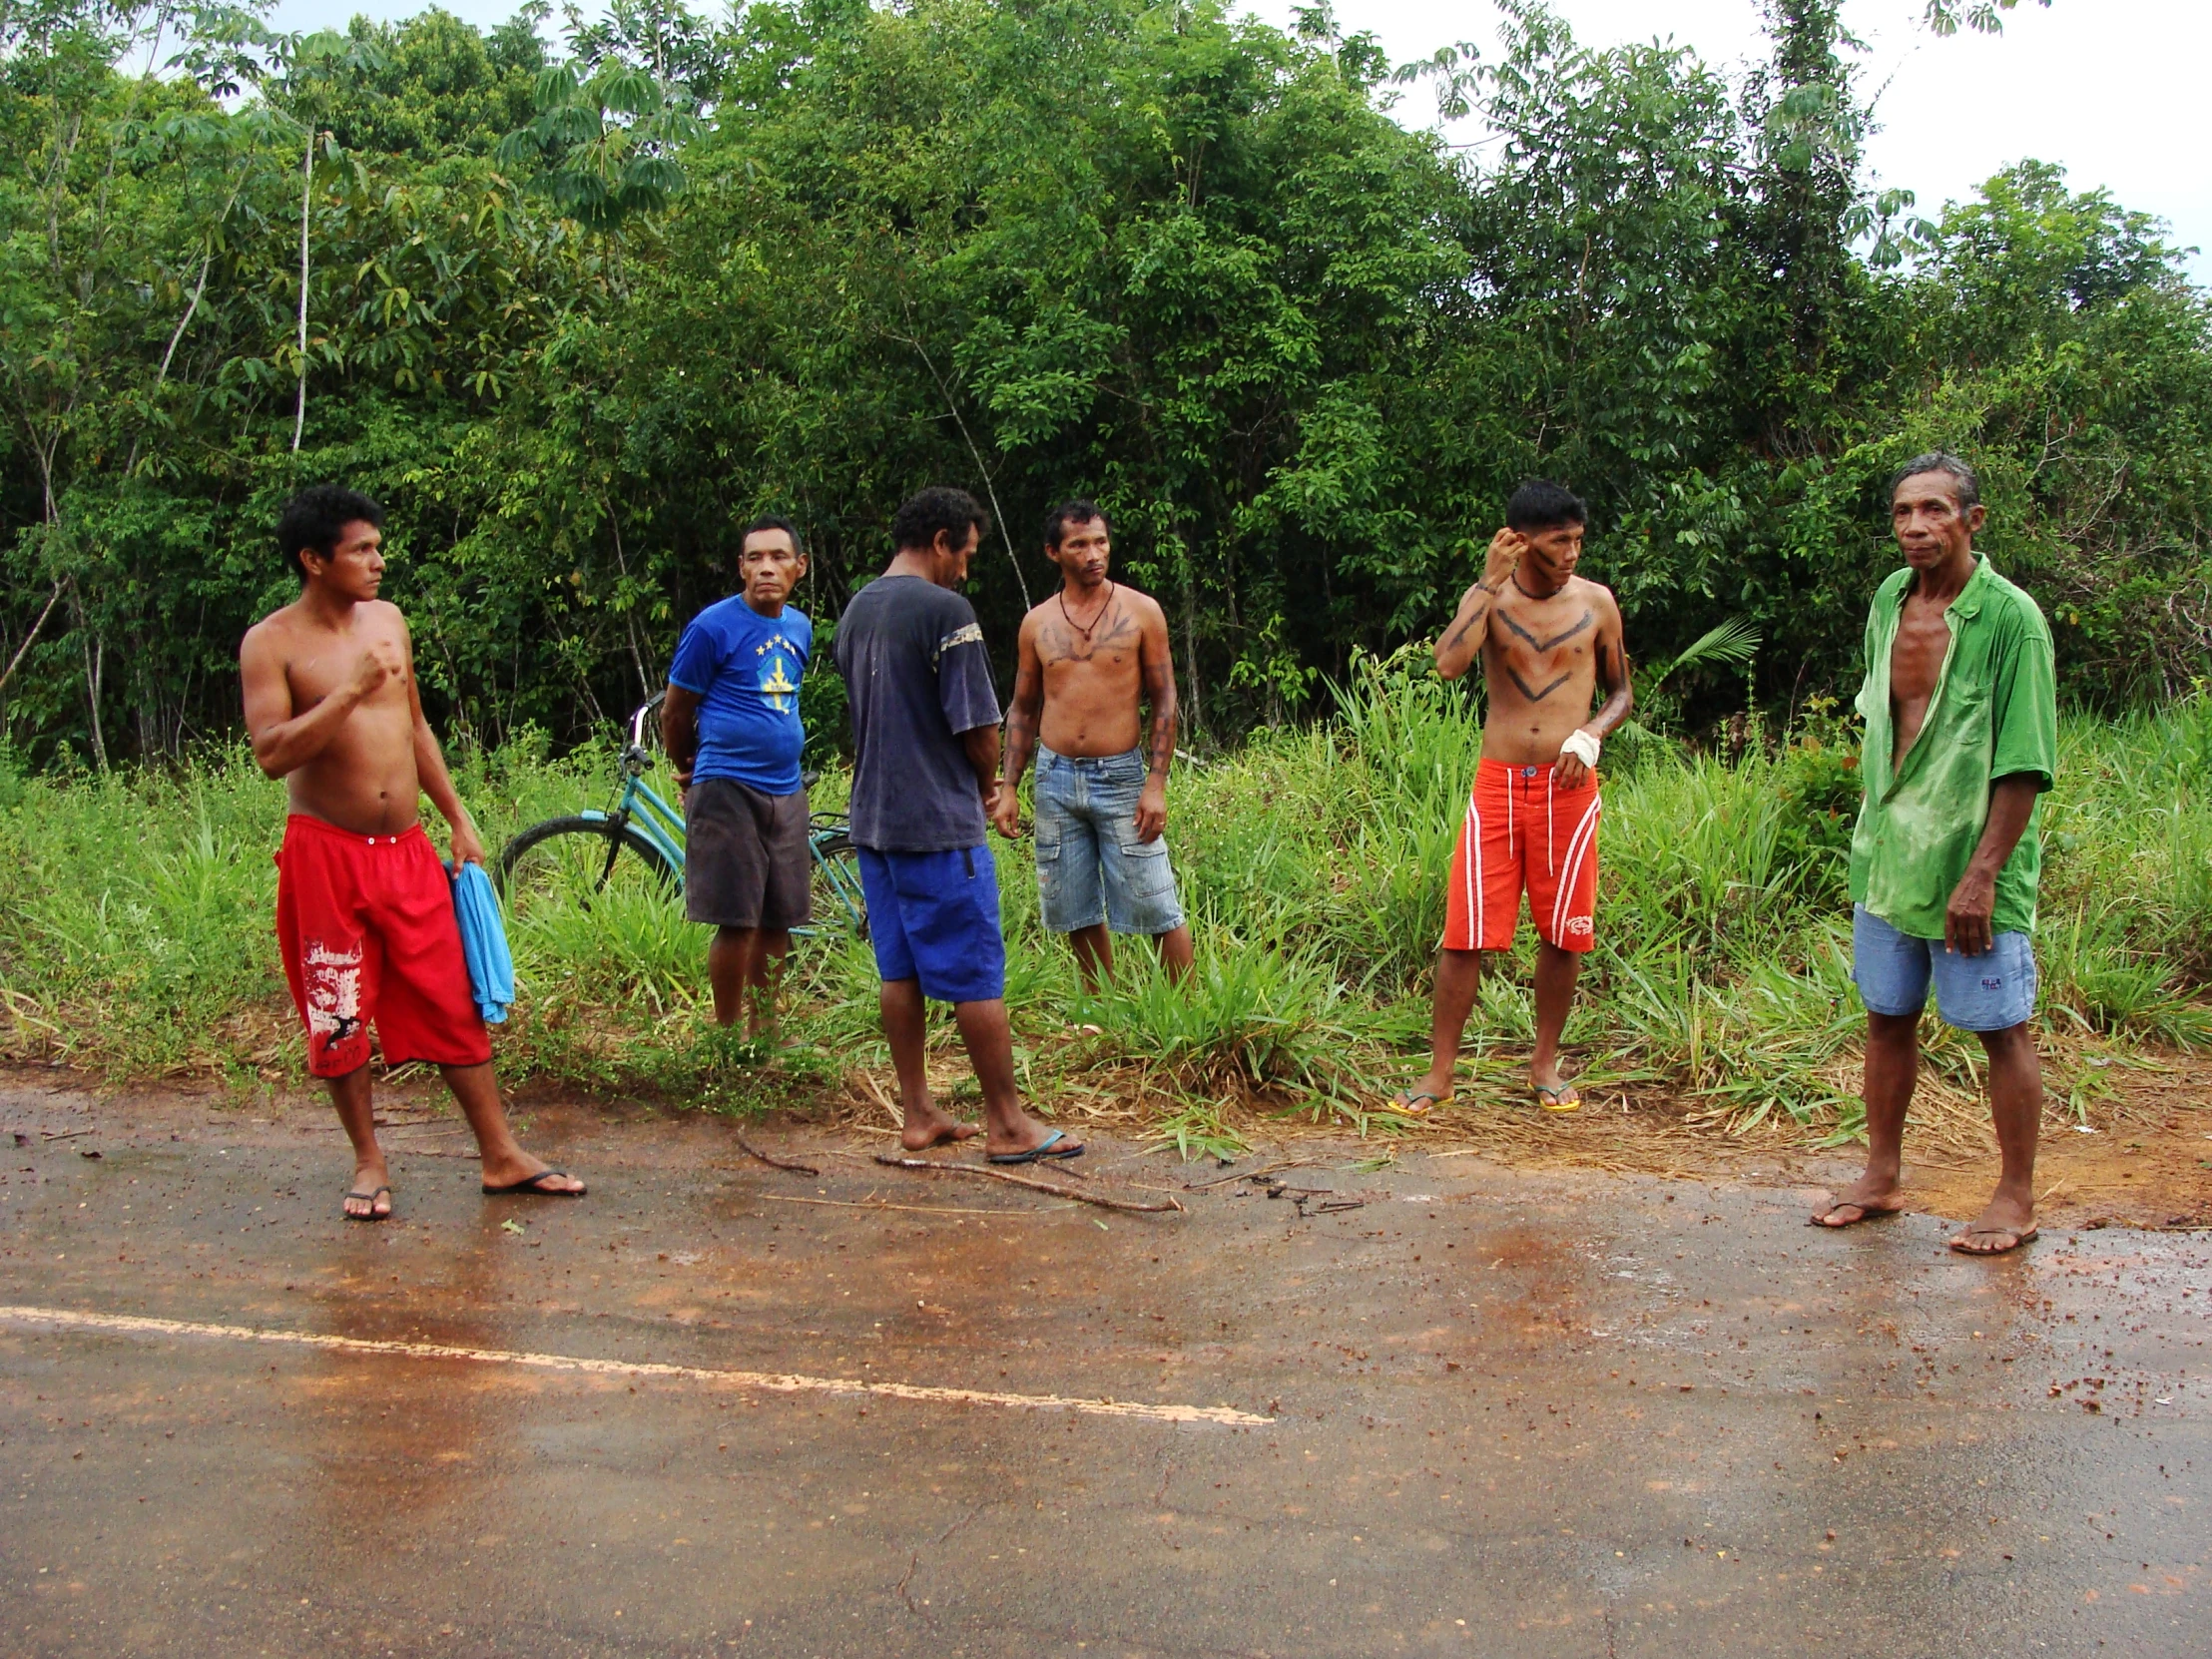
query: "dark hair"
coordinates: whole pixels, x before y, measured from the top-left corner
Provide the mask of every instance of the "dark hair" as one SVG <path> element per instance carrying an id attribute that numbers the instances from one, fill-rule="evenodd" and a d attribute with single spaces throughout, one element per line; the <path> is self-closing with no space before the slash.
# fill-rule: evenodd
<path id="1" fill-rule="evenodd" d="M 932 486 L 916 492 L 901 504 L 893 517 L 892 534 L 894 550 L 929 549 L 941 530 L 956 545 L 964 540 L 971 525 L 980 533 L 988 524 L 988 517 L 977 501 L 964 490 L 945 486 Z"/>
<path id="2" fill-rule="evenodd" d="M 799 529 L 791 519 L 779 514 L 763 514 L 745 527 L 741 541 L 741 557 L 743 540 L 757 532 L 773 530 L 781 530 L 790 537 L 795 552 L 804 557 L 807 551 L 805 541 Z"/>
<path id="3" fill-rule="evenodd" d="M 380 529 L 385 519 L 382 507 L 369 496 L 343 486 L 328 483 L 310 486 L 296 493 L 282 508 L 276 528 L 281 556 L 303 575 L 297 556 L 305 550 L 329 556 L 346 525 L 360 520 Z"/>
<path id="4" fill-rule="evenodd" d="M 1588 519 L 1585 503 L 1563 485 L 1544 479 L 1530 479 L 1520 484 L 1508 501 L 1505 514 L 1507 526 L 1517 532 L 1546 529 L 1568 524 L 1585 525 Z"/>
<path id="5" fill-rule="evenodd" d="M 1086 499 L 1070 499 L 1052 508 L 1045 517 L 1044 533 L 1047 547 L 1056 550 L 1061 544 L 1064 537 L 1064 526 L 1071 524 L 1082 525 L 1097 520 L 1110 526 L 1110 520 L 1096 504 Z"/>
<path id="6" fill-rule="evenodd" d="M 1971 465 L 1953 453 L 1937 450 L 1917 455 L 1897 470 L 1891 478 L 1889 492 L 1893 503 L 1898 489 L 1910 476 L 1938 472 L 1953 479 L 1958 508 L 1963 512 L 1979 504 L 1978 478 Z"/>

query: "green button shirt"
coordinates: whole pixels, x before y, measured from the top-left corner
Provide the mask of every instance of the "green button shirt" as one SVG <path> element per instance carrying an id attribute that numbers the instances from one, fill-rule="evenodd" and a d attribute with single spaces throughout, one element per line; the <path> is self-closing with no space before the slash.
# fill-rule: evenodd
<path id="1" fill-rule="evenodd" d="M 2041 792 L 2052 786 L 2057 750 L 2053 648 L 2046 622 L 2033 600 L 1976 554 L 1974 573 L 1945 613 L 1950 639 L 1923 728 L 1893 773 L 1892 652 L 1913 571 L 1902 568 L 1886 580 L 1873 601 L 1865 638 L 1866 679 L 1856 704 L 1866 724 L 1862 768 L 1867 791 L 1854 835 L 1850 865 L 1850 895 L 1907 936 L 1941 940 L 1948 901 L 1978 845 L 1988 813 L 1991 784 L 2010 775 L 2033 775 Z M 1992 932 L 2033 931 L 2041 862 L 2039 800 L 2025 830 L 1997 877 Z"/>

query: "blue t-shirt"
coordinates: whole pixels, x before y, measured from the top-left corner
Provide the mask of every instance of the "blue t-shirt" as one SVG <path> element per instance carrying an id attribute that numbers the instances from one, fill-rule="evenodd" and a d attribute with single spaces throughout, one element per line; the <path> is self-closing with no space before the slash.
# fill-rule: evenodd
<path id="1" fill-rule="evenodd" d="M 798 697 L 812 648 L 813 626 L 806 614 L 787 606 L 779 617 L 765 617 L 753 610 L 741 593 L 705 609 L 685 629 L 670 669 L 670 683 L 699 697 L 699 741 L 693 780 L 728 779 L 769 795 L 791 795 L 802 789 L 801 759 L 805 738 Z"/>

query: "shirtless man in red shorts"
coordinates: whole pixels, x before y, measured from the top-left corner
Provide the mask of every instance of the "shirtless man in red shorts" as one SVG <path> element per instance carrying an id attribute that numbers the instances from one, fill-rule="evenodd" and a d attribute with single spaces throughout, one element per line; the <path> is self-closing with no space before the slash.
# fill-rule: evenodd
<path id="1" fill-rule="evenodd" d="M 1560 1076 L 1557 1051 L 1583 955 L 1593 947 L 1600 800 L 1596 766 L 1601 743 L 1630 713 L 1632 699 L 1620 614 L 1609 589 L 1575 576 L 1587 517 L 1584 503 L 1560 485 L 1540 480 L 1522 484 L 1507 505 L 1507 525 L 1490 543 L 1483 578 L 1468 591 L 1433 653 L 1441 677 L 1459 679 L 1479 655 L 1484 667 L 1488 710 L 1478 771 L 1452 861 L 1445 930 L 1435 976 L 1431 1065 L 1425 1077 L 1393 1098 L 1393 1109 L 1416 1116 L 1452 1099 L 1459 1042 L 1478 987 L 1481 951 L 1505 951 L 1512 943 L 1524 886 L 1540 942 L 1535 977 L 1536 1036 L 1530 1079 L 1538 1105 L 1555 1112 L 1577 1109 L 1580 1095 Z M 1606 699 L 1593 718 L 1588 711 L 1599 690 Z"/>
<path id="2" fill-rule="evenodd" d="M 526 1154 L 508 1127 L 495 1079 L 488 1036 L 473 999 L 446 872 L 419 822 L 419 796 L 426 792 L 448 824 L 455 860 L 483 862 L 483 849 L 421 710 L 406 623 L 397 608 L 376 598 L 383 570 L 379 506 L 356 491 L 320 484 L 287 503 L 278 525 L 279 549 L 304 572 L 302 596 L 250 629 L 240 650 L 245 716 L 257 763 L 268 776 L 286 781 L 290 813 L 278 861 L 277 929 L 286 978 L 306 1029 L 309 1071 L 325 1080 L 357 1161 L 344 1215 L 375 1222 L 391 1214 L 390 1174 L 374 1132 L 367 1027 L 373 1021 L 387 1065 L 422 1059 L 437 1064 L 477 1137 L 485 1192 L 580 1197 L 585 1184 Z"/>

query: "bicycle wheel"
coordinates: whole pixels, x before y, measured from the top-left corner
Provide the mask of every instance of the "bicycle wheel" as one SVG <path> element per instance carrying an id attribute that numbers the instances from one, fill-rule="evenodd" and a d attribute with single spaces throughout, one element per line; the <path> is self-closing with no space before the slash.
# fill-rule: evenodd
<path id="1" fill-rule="evenodd" d="M 812 874 L 812 902 L 815 928 L 848 926 L 859 939 L 867 938 L 867 913 L 864 892 L 860 879 L 857 852 L 843 830 L 826 830 L 818 826 L 810 838 L 815 867 Z"/>
<path id="2" fill-rule="evenodd" d="M 604 819 L 573 817 L 545 821 L 518 833 L 501 852 L 495 874 L 510 920 L 522 924 L 561 910 L 591 910 L 595 904 L 637 897 L 664 903 L 675 889 L 677 874 L 658 847 L 632 827 Z"/>

